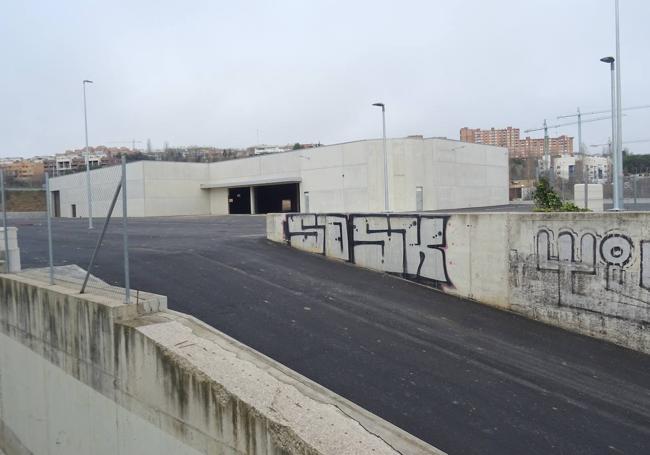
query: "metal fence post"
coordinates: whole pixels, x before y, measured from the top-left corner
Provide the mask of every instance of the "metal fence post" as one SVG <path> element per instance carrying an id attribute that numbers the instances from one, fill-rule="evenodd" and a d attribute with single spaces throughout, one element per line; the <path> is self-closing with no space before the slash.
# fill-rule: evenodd
<path id="1" fill-rule="evenodd" d="M 7 219 L 6 202 L 5 190 L 4 173 L 4 169 L 0 169 L 0 190 L 2 194 L 1 198 L 3 214 L 3 220 L 5 257 L 5 269 L 6 273 L 10 273 L 10 265 L 8 233 Z"/>
<path id="2" fill-rule="evenodd" d="M 82 287 L 80 291 L 80 295 L 84 293 L 90 275 L 98 252 L 101 246 L 104 237 L 114 209 L 117 200 L 121 189 L 121 181 L 116 188 L 115 192 L 113 197 L 103 226 L 102 231 L 99 237 L 91 258 Z"/>
<path id="3" fill-rule="evenodd" d="M 49 176 L 47 172 L 45 174 L 45 191 L 47 214 L 47 219 L 48 241 L 49 265 L 49 281 L 52 286 L 54 283 L 53 255 L 53 243 L 52 239 L 51 218 L 51 201 L 49 181 Z"/>
<path id="4" fill-rule="evenodd" d="M 121 160 L 122 174 L 121 179 L 123 210 L 123 247 L 124 269 L 124 273 L 125 303 L 130 303 L 130 280 L 129 265 L 128 244 L 127 201 L 126 163 L 126 156 L 122 154 Z"/>

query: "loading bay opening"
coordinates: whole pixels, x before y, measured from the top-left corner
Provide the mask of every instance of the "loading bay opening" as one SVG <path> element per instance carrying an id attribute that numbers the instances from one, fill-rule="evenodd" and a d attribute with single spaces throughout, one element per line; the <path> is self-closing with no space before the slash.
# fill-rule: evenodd
<path id="1" fill-rule="evenodd" d="M 300 210 L 299 193 L 299 183 L 289 183 L 287 184 L 263 185 L 256 186 L 228 188 L 228 205 L 230 214 L 259 214 L 289 212 L 297 212 Z"/>
<path id="2" fill-rule="evenodd" d="M 255 213 L 260 214 L 286 212 L 299 212 L 299 185 L 296 183 L 289 184 L 285 184 L 258 186 L 254 188 Z"/>
<path id="3" fill-rule="evenodd" d="M 237 188 L 229 188 L 228 192 L 228 196 L 229 214 L 251 214 L 251 204 L 250 187 L 239 187 Z"/>

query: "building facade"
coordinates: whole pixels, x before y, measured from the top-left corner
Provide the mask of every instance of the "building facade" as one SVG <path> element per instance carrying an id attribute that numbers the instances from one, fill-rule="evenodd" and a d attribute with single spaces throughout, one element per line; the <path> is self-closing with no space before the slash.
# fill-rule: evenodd
<path id="1" fill-rule="evenodd" d="M 30 180 L 35 180 L 39 181 L 43 179 L 44 169 L 44 165 L 43 161 L 39 160 L 20 159 L 8 163 L 4 163 L 2 166 L 6 173 L 17 180 L 27 181 Z"/>
<path id="2" fill-rule="evenodd" d="M 129 204 L 129 216 L 156 216 L 246 214 L 278 212 L 384 212 L 384 164 L 382 139 L 360 141 L 212 163 L 191 163 L 144 161 L 127 164 L 127 192 Z M 448 209 L 508 204 L 508 149 L 478 144 L 461 144 L 456 140 L 413 138 L 387 140 L 389 211 L 397 212 Z M 55 213 L 65 217 L 88 215 L 84 176 L 78 174 L 53 178 L 50 182 Z M 108 167 L 91 171 L 94 216 L 105 214 L 117 182 L 115 168 Z"/>
<path id="3" fill-rule="evenodd" d="M 472 129 L 465 127 L 460 130 L 460 140 L 466 142 L 490 145 L 508 148 L 509 152 L 511 158 L 541 158 L 544 154 L 544 138 L 520 138 L 520 130 L 517 128 L 509 127 L 502 129 L 498 129 L 492 128 L 488 130 L 476 129 Z M 573 155 L 573 137 L 563 135 L 549 138 L 549 156 Z"/>
<path id="4" fill-rule="evenodd" d="M 569 180 L 575 176 L 576 168 L 576 159 L 574 156 L 564 155 L 565 156 L 558 157 L 553 160 L 553 166 L 555 173 L 556 177 L 565 180 Z"/>
<path id="5" fill-rule="evenodd" d="M 610 182 L 610 175 L 611 163 L 609 157 L 599 156 L 586 156 L 584 159 L 585 166 L 587 173 L 589 183 L 599 183 L 603 184 Z"/>
<path id="6" fill-rule="evenodd" d="M 610 162 L 609 158 L 600 156 L 585 156 L 582 160 L 578 159 L 574 156 L 564 156 L 553 159 L 553 165 L 556 177 L 564 180 L 568 180 L 576 176 L 576 172 L 587 172 L 587 179 L 588 183 L 608 183 L 610 176 Z"/>

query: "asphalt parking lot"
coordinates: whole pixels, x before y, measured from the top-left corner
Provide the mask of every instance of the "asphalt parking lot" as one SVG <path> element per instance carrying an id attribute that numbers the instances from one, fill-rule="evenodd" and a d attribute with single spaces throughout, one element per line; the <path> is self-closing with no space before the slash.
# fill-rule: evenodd
<path id="1" fill-rule="evenodd" d="M 132 287 L 167 295 L 172 309 L 192 314 L 218 329 L 312 379 L 450 454 L 647 454 L 650 446 L 650 357 L 437 292 L 391 276 L 372 272 L 268 242 L 264 237 L 265 218 L 256 216 L 226 216 L 222 217 L 136 219 L 129 221 Z M 75 263 L 86 268 L 99 228 L 89 232 L 85 219 L 54 219 L 55 261 L 58 265 Z M 12 222 L 18 227 L 23 267 L 45 266 L 48 262 L 45 223 L 26 219 Z M 117 221 L 110 228 L 93 273 L 110 283 L 122 285 L 121 230 Z"/>

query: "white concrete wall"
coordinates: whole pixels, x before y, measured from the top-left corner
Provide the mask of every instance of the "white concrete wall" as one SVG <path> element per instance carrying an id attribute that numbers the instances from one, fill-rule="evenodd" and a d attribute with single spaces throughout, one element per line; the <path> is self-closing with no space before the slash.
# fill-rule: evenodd
<path id="1" fill-rule="evenodd" d="M 640 351 L 650 353 L 650 255 L 650 213 L 556 213 L 552 214 L 514 213 L 468 213 L 450 214 L 413 213 L 388 215 L 382 214 L 271 214 L 267 216 L 267 239 L 287 243 L 296 248 L 351 262 L 364 267 L 387 272 L 434 287 L 444 292 L 475 300 L 584 334 L 604 339 Z"/>
<path id="2" fill-rule="evenodd" d="M 210 202 L 210 215 L 225 215 L 229 214 L 228 188 L 215 188 L 208 191 Z"/>
<path id="3" fill-rule="evenodd" d="M 508 203 L 508 149 L 441 139 L 404 138 L 387 140 L 390 202 L 391 210 L 399 212 L 416 210 L 416 187 L 423 187 L 423 210 L 500 205 Z M 284 178 L 297 177 L 301 178 L 300 193 L 301 208 L 305 207 L 304 193 L 309 191 L 309 211 L 313 213 L 334 212 L 363 212 L 384 211 L 384 171 L 382 140 L 365 140 L 246 159 L 210 164 L 210 179 L 215 182 L 221 179 L 232 179 L 235 175 L 241 182 L 257 178 Z"/>
<path id="4" fill-rule="evenodd" d="M 256 181 L 273 182 L 300 181 L 300 208 L 305 208 L 305 192 L 309 192 L 309 212 L 376 212 L 384 210 L 384 165 L 382 140 L 360 141 L 213 163 L 140 162 L 127 165 L 128 176 L 129 216 L 202 215 L 228 213 L 227 189 L 220 188 L 207 189 L 211 185 L 222 186 L 249 186 Z M 507 149 L 440 139 L 414 138 L 387 140 L 390 210 L 394 212 L 416 211 L 416 188 L 423 187 L 423 210 L 499 205 L 508 203 L 508 156 Z M 61 216 L 71 216 L 70 204 L 77 204 L 77 216 L 86 217 L 85 173 L 52 179 L 52 190 L 61 190 Z M 119 167 L 91 171 L 94 216 L 104 216 L 119 177 Z"/>
<path id="5" fill-rule="evenodd" d="M 76 204 L 76 217 L 88 217 L 88 209 L 86 183 L 86 172 L 51 178 L 50 181 L 50 191 L 60 191 L 60 205 L 62 217 L 72 217 L 72 204 Z M 121 166 L 111 166 L 90 171 L 93 217 L 105 217 L 107 213 L 116 188 L 121 178 Z M 143 162 L 127 163 L 127 180 L 128 212 L 130 217 L 140 217 L 145 216 L 144 166 Z M 114 210 L 114 214 L 121 216 L 122 210 L 122 201 L 119 197 Z"/>
<path id="6" fill-rule="evenodd" d="M 47 361 L 24 345 L 5 335 L 0 333 L 0 364 L 2 368 L 0 375 L 1 400 L 0 417 L 4 427 L 0 434 L 11 441 L 6 441 L 8 453 L 19 453 L 18 448 L 31 454 L 65 455 L 76 454 L 141 454 L 150 453 L 170 455 L 184 454 L 193 455 L 203 453 L 188 446 L 144 418 L 123 408 L 113 401 L 67 373 L 62 369 Z"/>
<path id="7" fill-rule="evenodd" d="M 301 188 L 301 207 L 304 207 L 304 192 L 308 191 L 310 199 L 310 212 L 383 210 L 383 165 L 381 140 L 369 140 L 304 150 L 300 151 L 300 159 L 302 183 Z"/>
<path id="8" fill-rule="evenodd" d="M 204 163 L 184 163 L 153 161 L 143 161 L 145 207 L 144 216 L 210 215 L 211 211 L 210 194 L 200 188 L 200 183 L 209 177 L 209 167 Z"/>
<path id="9" fill-rule="evenodd" d="M 508 152 L 506 148 L 496 147 L 437 139 L 431 140 L 433 147 L 433 159 L 432 168 L 428 170 L 433 177 L 433 204 L 425 203 L 425 210 L 432 209 L 440 210 L 445 209 L 501 205 L 509 203 L 509 179 Z"/>
<path id="10" fill-rule="evenodd" d="M 378 154 L 381 150 L 381 141 L 359 141 L 356 142 L 254 157 L 210 164 L 210 182 L 217 182 L 227 180 L 235 187 L 238 183 L 259 179 L 277 180 L 297 178 L 301 180 L 300 189 L 300 207 L 305 207 L 304 193 L 309 191 L 310 203 L 310 211 L 318 211 L 341 210 L 352 211 L 373 209 L 378 210 L 383 207 L 383 162 Z M 214 196 L 215 200 L 227 198 L 222 192 Z M 375 175 L 369 176 L 369 168 L 374 170 Z M 222 207 L 224 202 L 217 202 Z"/>
<path id="11" fill-rule="evenodd" d="M 114 298 L 89 294 L 79 295 L 76 287 L 68 288 L 35 280 L 27 273 L 0 276 L 0 450 L 10 455 L 92 454 L 97 455 L 132 454 L 315 455 L 400 454 L 433 455 L 441 452 L 340 397 L 191 317 L 166 310 L 165 297 L 140 292 L 140 304 L 124 305 L 118 295 Z"/>

